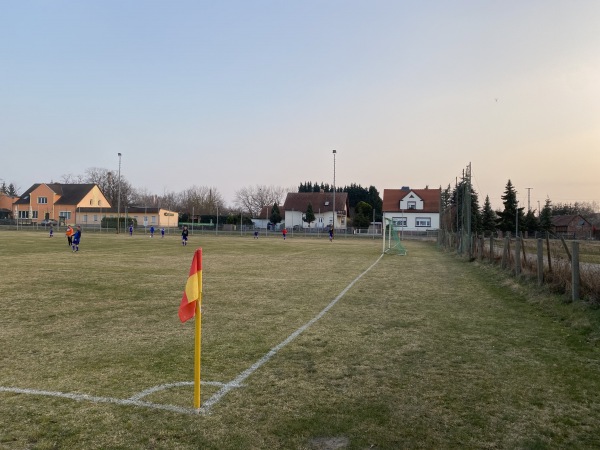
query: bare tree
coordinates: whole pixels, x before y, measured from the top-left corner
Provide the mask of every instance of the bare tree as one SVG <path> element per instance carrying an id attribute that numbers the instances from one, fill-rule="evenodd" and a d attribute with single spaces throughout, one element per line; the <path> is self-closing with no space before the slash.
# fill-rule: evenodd
<path id="1" fill-rule="evenodd" d="M 119 177 L 117 173 L 108 170 L 104 168 L 87 168 L 84 182 L 96 184 L 100 189 L 113 208 L 118 204 L 119 183 L 120 184 L 121 198 L 121 206 L 130 206 L 133 202 L 134 194 L 134 190 L 130 183 L 125 178 L 122 173 L 119 182 Z"/>
<path id="2" fill-rule="evenodd" d="M 254 217 L 258 217 L 264 206 L 271 206 L 276 203 L 278 204 L 282 204 L 288 190 L 286 188 L 273 186 L 260 185 L 245 187 L 235 192 L 234 204 L 237 208 L 249 213 Z"/>
<path id="3" fill-rule="evenodd" d="M 80 184 L 85 183 L 83 175 L 64 174 L 61 176 L 61 180 L 63 184 Z"/>

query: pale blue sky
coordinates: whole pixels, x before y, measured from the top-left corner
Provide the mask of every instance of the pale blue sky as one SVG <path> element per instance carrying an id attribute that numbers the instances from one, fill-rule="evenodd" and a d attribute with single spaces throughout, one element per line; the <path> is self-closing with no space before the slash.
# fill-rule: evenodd
<path id="1" fill-rule="evenodd" d="M 374 185 L 380 190 L 408 185 L 415 188 L 447 186 L 471 161 L 475 187 L 482 200 L 487 194 L 497 208 L 509 177 L 524 203 L 530 186 L 532 208 L 549 196 L 554 203 L 600 200 L 600 1 L 384 1 L 372 0 L 240 1 L 55 1 L 0 0 L 0 178 L 25 189 L 35 182 L 59 181 L 64 174 L 83 174 L 88 167 L 118 168 L 117 152 L 122 152 L 122 173 L 134 186 L 155 193 L 182 190 L 193 185 L 216 187 L 231 205 L 236 189 L 259 184 L 293 187 L 304 181 L 333 183 L 333 149 L 337 149 L 336 184 Z"/>

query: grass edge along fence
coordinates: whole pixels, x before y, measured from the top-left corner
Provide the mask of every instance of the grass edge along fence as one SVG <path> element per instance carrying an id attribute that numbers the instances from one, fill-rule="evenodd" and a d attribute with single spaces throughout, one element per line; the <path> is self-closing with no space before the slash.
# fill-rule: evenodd
<path id="1" fill-rule="evenodd" d="M 453 250 L 471 260 L 486 261 L 509 272 L 517 278 L 528 278 L 536 281 L 539 287 L 546 286 L 553 292 L 567 295 L 571 301 L 583 300 L 593 305 L 600 305 L 600 265 L 598 255 L 600 255 L 600 245 L 592 242 L 569 241 L 545 238 L 524 239 L 523 237 L 512 237 L 508 235 L 502 238 L 495 237 L 471 236 L 453 233 L 440 232 L 438 246 L 447 250 Z"/>

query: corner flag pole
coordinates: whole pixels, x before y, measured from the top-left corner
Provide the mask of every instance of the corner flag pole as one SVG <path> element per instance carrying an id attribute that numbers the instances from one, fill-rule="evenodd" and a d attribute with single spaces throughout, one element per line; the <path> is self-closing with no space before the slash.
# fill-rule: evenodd
<path id="1" fill-rule="evenodd" d="M 202 248 L 198 248 L 194 254 L 188 277 L 178 312 L 179 318 L 182 323 L 187 321 L 195 316 L 195 339 L 194 362 L 194 408 L 200 409 L 200 366 L 201 344 L 201 323 L 202 281 Z"/>
<path id="2" fill-rule="evenodd" d="M 200 397 L 201 383 L 200 379 L 201 367 L 201 299 L 202 287 L 200 284 L 200 296 L 196 302 L 195 335 L 194 367 L 194 408 L 199 409 L 200 407 Z"/>

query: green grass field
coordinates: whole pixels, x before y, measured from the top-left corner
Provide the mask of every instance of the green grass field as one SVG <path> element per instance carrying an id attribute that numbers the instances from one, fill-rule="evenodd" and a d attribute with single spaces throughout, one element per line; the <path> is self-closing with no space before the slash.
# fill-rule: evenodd
<path id="1" fill-rule="evenodd" d="M 157 237 L 84 233 L 80 253 L 70 252 L 61 233 L 51 239 L 45 233 L 0 231 L 0 449 L 325 449 L 472 448 L 598 448 L 600 444 L 600 349 L 598 345 L 597 312 L 539 296 L 530 298 L 527 290 L 492 269 L 438 251 L 434 244 L 406 241 L 407 256 L 383 256 L 381 240 L 353 239 L 276 238 L 196 235 L 183 248 L 177 236 Z M 193 415 L 193 320 L 181 325 L 176 315 L 195 248 L 203 247 L 202 402 L 211 406 Z M 265 356 L 338 299 L 317 321 L 266 360 Z M 226 385 L 246 373 L 239 386 Z"/>

